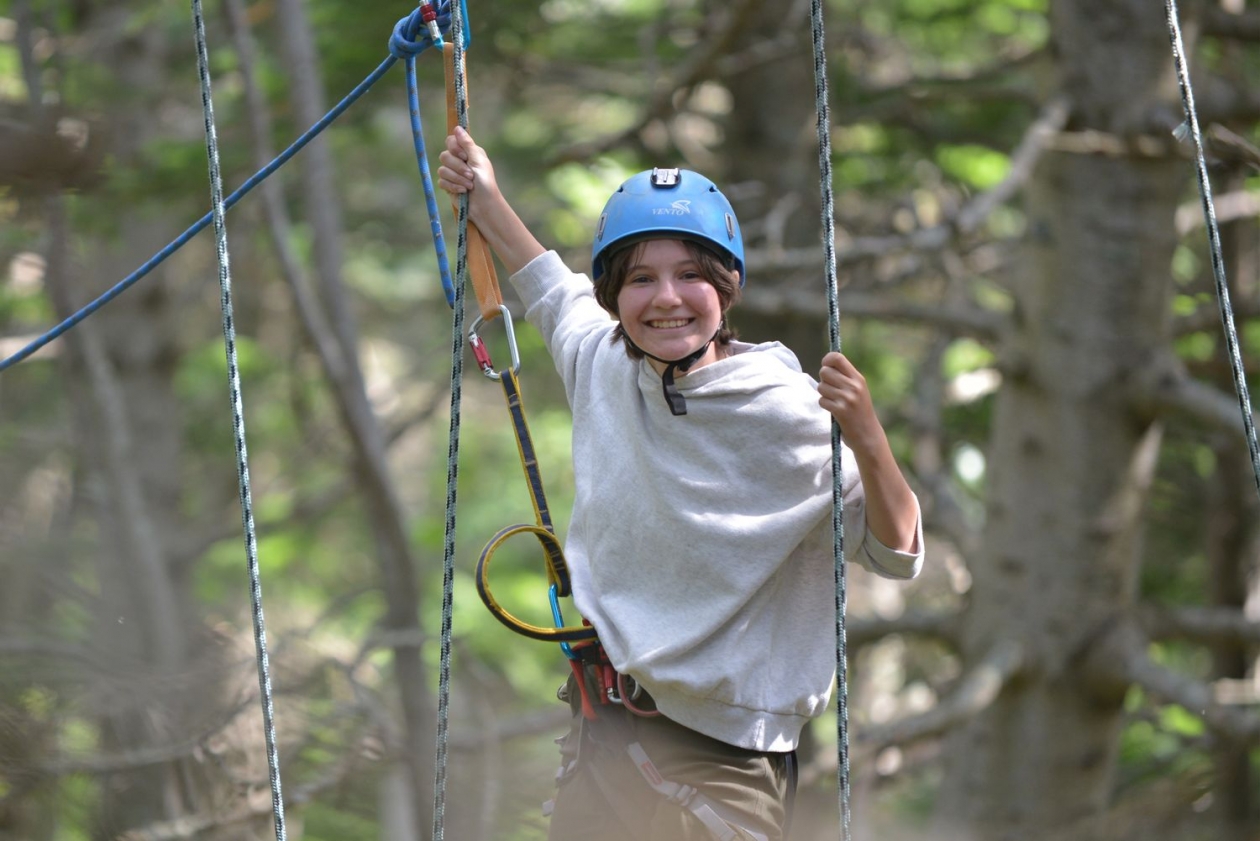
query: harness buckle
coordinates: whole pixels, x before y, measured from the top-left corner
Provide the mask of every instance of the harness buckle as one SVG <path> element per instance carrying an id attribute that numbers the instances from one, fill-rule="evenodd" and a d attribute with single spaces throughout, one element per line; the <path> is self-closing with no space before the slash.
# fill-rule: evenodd
<path id="1" fill-rule="evenodd" d="M 479 328 L 488 320 L 482 315 L 477 315 L 468 331 L 468 340 L 475 359 L 483 374 L 490 379 L 498 381 L 502 376 L 495 371 L 488 349 L 478 333 Z M 519 373 L 521 365 L 519 351 L 515 336 L 512 318 L 509 309 L 501 303 L 498 308 L 502 318 L 511 360 L 511 370 L 514 375 Z"/>

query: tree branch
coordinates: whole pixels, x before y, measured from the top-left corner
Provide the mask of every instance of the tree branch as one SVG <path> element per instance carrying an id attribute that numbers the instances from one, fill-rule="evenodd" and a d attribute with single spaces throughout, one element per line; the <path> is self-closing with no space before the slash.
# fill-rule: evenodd
<path id="1" fill-rule="evenodd" d="M 933 707 L 923 713 L 890 723 L 863 728 L 855 732 L 854 745 L 865 751 L 873 752 L 892 745 L 900 745 L 940 735 L 975 716 L 992 705 L 1003 689 L 1018 675 L 1026 663 L 1022 645 L 1012 640 L 1002 640 L 993 646 L 982 660 L 962 677 L 951 694 Z"/>
<path id="2" fill-rule="evenodd" d="M 1139 622 L 1144 631 L 1152 640 L 1171 640 L 1176 639 L 1205 644 L 1225 642 L 1247 644 L 1260 644 L 1260 622 L 1246 617 L 1240 610 L 1218 607 L 1185 607 L 1173 609 L 1147 605 L 1139 611 Z"/>
<path id="3" fill-rule="evenodd" d="M 1170 355 L 1145 367 L 1133 390 L 1133 405 L 1142 413 L 1153 416 L 1175 413 L 1183 414 L 1212 428 L 1240 436 L 1245 434 L 1240 406 L 1236 397 L 1188 375 L 1181 361 Z"/>
<path id="4" fill-rule="evenodd" d="M 963 235 L 974 233 L 998 206 L 1010 200 L 1029 179 L 1043 153 L 1053 146 L 1070 114 L 1069 102 L 1063 98 L 1057 98 L 1046 105 L 1040 114 L 1026 130 L 1023 137 L 1011 155 L 1011 169 L 1001 183 L 972 199 L 951 218 L 940 224 L 898 235 L 859 237 L 836 243 L 836 260 L 838 265 L 845 265 L 901 252 L 925 252 L 940 251 Z M 771 266 L 777 269 L 804 268 L 821 264 L 821 246 L 792 249 L 749 249 L 746 260 L 750 265 Z"/>
<path id="5" fill-rule="evenodd" d="M 934 638 L 956 646 L 959 640 L 959 623 L 962 615 L 957 611 L 944 611 L 935 613 L 920 613 L 908 612 L 894 619 L 868 618 L 850 620 L 846 627 L 846 641 L 851 648 L 858 648 L 875 642 L 887 636 L 895 634 L 910 634 Z"/>
<path id="6" fill-rule="evenodd" d="M 1230 12 L 1215 4 L 1203 4 L 1199 18 L 1202 34 L 1215 37 L 1239 41 L 1260 41 L 1260 9 L 1253 6 L 1238 13 Z"/>
<path id="7" fill-rule="evenodd" d="M 1083 673 L 1093 690 L 1120 697 L 1129 686 L 1136 685 L 1152 696 L 1180 706 L 1201 718 L 1208 728 L 1240 744 L 1253 745 L 1260 742 L 1260 716 L 1243 712 L 1217 702 L 1209 684 L 1166 668 L 1152 660 L 1147 653 L 1149 641 L 1134 622 L 1120 622 L 1115 625 L 1092 646 L 1084 663 Z"/>
<path id="8" fill-rule="evenodd" d="M 739 0 L 728 9 L 726 18 L 716 33 L 702 40 L 700 44 L 673 74 L 656 85 L 649 100 L 633 123 L 622 131 L 587 142 L 568 146 L 551 157 L 545 165 L 552 166 L 575 161 L 583 161 L 617 147 L 639 134 L 652 121 L 664 117 L 672 108 L 675 95 L 682 90 L 688 90 L 714 74 L 720 57 L 729 49 L 743 31 L 755 19 L 752 13 L 762 5 L 756 0 Z"/>
<path id="9" fill-rule="evenodd" d="M 1218 223 L 1223 224 L 1260 215 L 1260 196 L 1251 191 L 1243 190 L 1215 195 L 1213 202 Z M 1175 216 L 1175 226 L 1179 235 L 1184 236 L 1192 231 L 1203 227 L 1205 223 L 1201 202 L 1197 200 L 1178 206 Z"/>
<path id="10" fill-rule="evenodd" d="M 1000 314 L 976 308 L 943 308 L 939 305 L 911 302 L 900 296 L 844 292 L 840 292 L 840 307 L 843 315 L 911 323 L 933 327 L 953 335 L 971 336 L 983 341 L 995 341 L 1006 318 Z M 815 290 L 758 287 L 747 290 L 741 302 L 741 308 L 760 314 L 786 314 L 825 315 L 824 304 Z"/>

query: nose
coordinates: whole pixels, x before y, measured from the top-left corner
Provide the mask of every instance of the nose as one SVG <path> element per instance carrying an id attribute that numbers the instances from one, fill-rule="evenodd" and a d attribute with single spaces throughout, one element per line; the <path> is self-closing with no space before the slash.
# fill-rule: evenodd
<path id="1" fill-rule="evenodd" d="M 681 304 L 681 297 L 675 281 L 672 277 L 662 277 L 656 284 L 655 293 L 653 297 L 653 304 L 659 308 L 670 308 Z"/>

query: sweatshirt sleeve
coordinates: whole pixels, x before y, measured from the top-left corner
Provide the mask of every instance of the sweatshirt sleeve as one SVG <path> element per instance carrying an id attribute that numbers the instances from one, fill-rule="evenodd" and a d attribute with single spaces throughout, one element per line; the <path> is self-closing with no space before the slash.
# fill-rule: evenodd
<path id="1" fill-rule="evenodd" d="M 915 578 L 921 570 L 925 556 L 921 507 L 918 498 L 914 497 L 916 512 L 916 524 L 915 551 L 903 551 L 890 548 L 872 534 L 866 523 L 865 490 L 852 453 L 847 444 L 843 444 L 842 454 L 845 478 L 844 485 L 844 548 L 846 562 L 856 562 L 868 571 L 885 578 L 907 580 Z M 829 541 L 834 533 L 828 521 L 826 532 Z"/>
<path id="2" fill-rule="evenodd" d="M 572 400 L 578 365 L 584 350 L 592 347 L 611 332 L 615 322 L 595 299 L 592 284 L 586 276 L 572 272 L 554 250 L 540 255 L 509 278 L 526 305 L 526 317 L 541 333 Z"/>
<path id="3" fill-rule="evenodd" d="M 867 529 L 863 529 L 863 540 L 854 556 L 860 565 L 872 572 L 883 577 L 895 579 L 911 579 L 916 577 L 921 570 L 924 559 L 924 544 L 922 515 L 917 496 L 915 496 L 916 520 L 915 552 L 907 552 L 889 548 Z"/>

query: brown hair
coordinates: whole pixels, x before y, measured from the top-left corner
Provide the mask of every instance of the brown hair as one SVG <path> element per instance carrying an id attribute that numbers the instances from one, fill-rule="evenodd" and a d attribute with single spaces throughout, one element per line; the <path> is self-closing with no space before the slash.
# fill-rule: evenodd
<path id="1" fill-rule="evenodd" d="M 728 310 L 739 301 L 741 294 L 740 275 L 730 264 L 730 260 L 722 258 L 713 250 L 693 240 L 679 239 L 697 265 L 699 274 L 717 291 L 723 317 L 714 342 L 720 348 L 727 347 L 737 334 L 728 324 L 725 316 Z M 616 250 L 605 258 L 604 271 L 594 287 L 596 301 L 614 317 L 619 317 L 617 299 L 632 266 L 636 264 L 648 240 L 640 240 Z M 633 359 L 642 359 L 645 355 L 631 342 L 625 341 L 627 354 Z M 612 344 L 627 338 L 622 325 L 618 323 L 611 337 Z"/>

